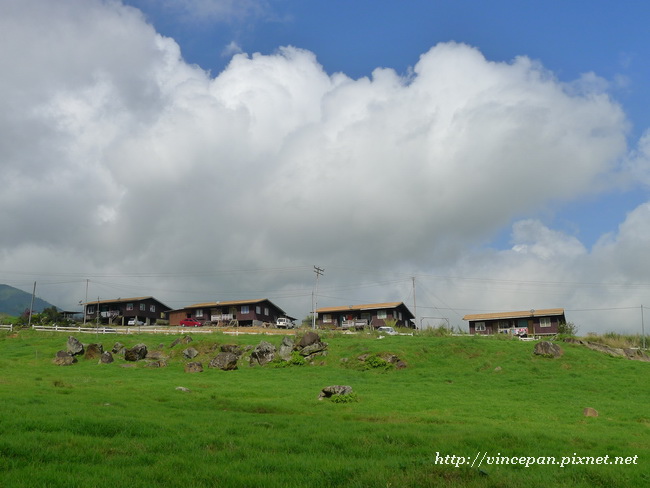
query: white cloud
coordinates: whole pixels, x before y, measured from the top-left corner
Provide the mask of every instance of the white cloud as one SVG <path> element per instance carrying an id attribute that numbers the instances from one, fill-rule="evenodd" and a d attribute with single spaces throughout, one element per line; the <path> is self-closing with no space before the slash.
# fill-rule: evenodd
<path id="1" fill-rule="evenodd" d="M 138 274 L 159 276 L 133 294 L 153 294 L 181 306 L 195 300 L 225 298 L 221 293 L 293 297 L 296 316 L 308 312 L 312 264 L 329 265 L 330 295 L 383 300 L 400 287 L 340 293 L 336 289 L 439 268 L 466 276 L 498 276 L 514 280 L 530 272 L 549 281 L 570 280 L 571 271 L 590 280 L 608 280 L 588 265 L 629 246 L 626 239 L 633 231 L 622 225 L 618 238 L 590 253 L 579 241 L 528 219 L 515 224 L 513 250 L 477 254 L 474 249 L 504 226 L 541 208 L 597 191 L 607 183 L 626 152 L 626 119 L 620 107 L 606 96 L 606 86 L 594 77 L 572 85 L 559 82 L 539 64 L 521 56 L 510 63 L 491 63 L 476 49 L 458 43 L 442 43 L 423 54 L 407 79 L 388 69 L 378 69 L 367 79 L 325 73 L 312 52 L 285 46 L 272 55 L 238 54 L 217 78 L 183 62 L 177 43 L 156 33 L 137 10 L 110 2 L 71 0 L 60 2 L 29 0 L 0 5 L 0 30 L 13 42 L 0 44 L 0 62 L 6 75 L 0 78 L 0 159 L 4 178 L 0 204 L 7 211 L 0 214 L 0 270 L 28 269 L 36 273 Z M 486 304 L 485 296 L 446 291 L 449 302 Z M 189 2 L 183 8 L 226 10 L 235 3 Z M 275 268 L 278 273 L 222 274 L 222 270 Z M 496 304 L 518 306 L 518 300 L 493 299 Z M 80 297 L 66 297 L 63 290 L 56 299 L 76 303 Z"/>

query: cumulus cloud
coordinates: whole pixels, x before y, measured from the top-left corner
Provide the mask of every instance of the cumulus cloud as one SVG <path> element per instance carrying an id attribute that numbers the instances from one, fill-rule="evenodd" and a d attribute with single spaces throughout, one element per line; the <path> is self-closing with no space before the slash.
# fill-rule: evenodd
<path id="1" fill-rule="evenodd" d="M 382 68 L 361 79 L 325 72 L 314 53 L 287 45 L 271 55 L 238 53 L 217 77 L 184 62 L 177 43 L 156 33 L 136 9 L 98 0 L 24 1 L 0 5 L 0 29 L 11 42 L 1 44 L 0 155 L 3 176 L 0 269 L 49 274 L 159 276 L 133 294 L 153 294 L 179 306 L 233 291 L 241 295 L 300 297 L 291 313 L 302 316 L 312 287 L 311 264 L 331 265 L 329 292 L 334 298 L 367 299 L 367 294 L 335 291 L 410 273 L 440 269 L 470 277 L 484 274 L 517 281 L 526 269 L 549 281 L 563 281 L 572 267 L 590 280 L 608 280 L 589 268 L 623 249 L 640 254 L 626 239 L 650 220 L 642 210 L 619 229 L 619 234 L 590 252 L 579 241 L 524 217 L 550 204 L 556 205 L 605 188 L 626 154 L 626 118 L 620 107 L 608 97 L 605 86 L 593 75 L 573 84 L 561 83 L 541 65 L 523 56 L 506 63 L 488 61 L 478 49 L 459 43 L 441 43 L 423 54 L 406 78 Z M 492 235 L 519 218 L 513 229 L 514 248 L 506 251 L 475 252 Z M 448 302 L 487 306 L 485 297 L 446 290 Z M 373 289 L 373 300 L 403 299 L 401 286 Z M 188 9 L 228 9 L 229 2 L 181 2 Z M 276 269 L 283 273 L 222 273 L 231 270 Z M 494 303 L 519 307 L 521 300 L 506 301 L 496 289 Z M 52 299 L 77 303 L 79 290 L 73 299 L 62 294 Z M 648 236 L 641 232 L 630 239 L 647 243 Z M 361 279 L 359 269 L 376 270 Z M 563 306 L 562 296 L 552 306 Z"/>

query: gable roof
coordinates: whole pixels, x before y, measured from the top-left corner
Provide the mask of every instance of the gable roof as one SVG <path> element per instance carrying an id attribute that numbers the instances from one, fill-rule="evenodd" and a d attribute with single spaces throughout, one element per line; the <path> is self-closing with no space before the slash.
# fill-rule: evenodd
<path id="1" fill-rule="evenodd" d="M 403 302 L 386 302 L 384 303 L 365 304 L 359 305 L 340 306 L 330 307 L 325 307 L 317 309 L 316 312 L 317 313 L 343 312 L 353 310 L 357 311 L 372 310 L 386 309 L 395 308 L 403 306 L 409 314 L 413 315 Z"/>
<path id="2" fill-rule="evenodd" d="M 257 303 L 267 302 L 270 304 L 282 313 L 286 315 L 286 312 L 279 307 L 268 299 L 264 297 L 263 299 L 243 300 L 236 300 L 220 301 L 199 303 L 190 305 L 177 310 L 195 309 L 202 308 L 221 307 L 225 306 L 246 305 L 259 304 Z"/>
<path id="3" fill-rule="evenodd" d="M 152 296 L 145 296 L 143 297 L 119 298 L 115 299 L 99 300 L 90 301 L 82 303 L 84 305 L 107 304 L 117 303 L 134 302 L 138 302 L 148 300 L 153 300 L 168 309 L 171 309 L 169 307 Z"/>
<path id="4" fill-rule="evenodd" d="M 553 309 L 546 309 L 522 311 L 502 312 L 493 313 L 473 314 L 465 315 L 462 319 L 468 321 L 487 320 L 506 319 L 549 316 L 564 316 L 564 308 L 555 308 Z"/>

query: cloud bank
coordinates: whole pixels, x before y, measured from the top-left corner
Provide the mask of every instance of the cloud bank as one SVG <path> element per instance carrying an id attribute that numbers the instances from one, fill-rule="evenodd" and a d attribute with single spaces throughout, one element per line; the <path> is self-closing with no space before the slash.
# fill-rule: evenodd
<path id="1" fill-rule="evenodd" d="M 488 61 L 477 48 L 453 42 L 438 44 L 422 55 L 407 77 L 385 68 L 359 79 L 323 71 L 315 54 L 289 45 L 269 54 L 237 54 L 217 77 L 184 61 L 177 43 L 158 34 L 137 9 L 99 0 L 5 1 L 0 7 L 0 31 L 8 42 L 0 43 L 0 166 L 3 183 L 0 198 L 0 266 L 8 280 L 29 276 L 116 277 L 114 296 L 153 294 L 174 307 L 206 299 L 244 298 L 277 297 L 278 304 L 299 317 L 309 312 L 314 263 L 331 269 L 321 302 L 406 300 L 410 275 L 421 275 L 432 295 L 423 297 L 423 308 L 488 310 L 555 307 L 592 309 L 641 305 L 648 288 L 630 286 L 649 275 L 643 258 L 650 236 L 650 206 L 631 209 L 628 219 L 589 250 L 577 239 L 527 217 L 543 209 L 609 189 L 612 185 L 648 174 L 647 137 L 628 158 L 626 114 L 591 75 L 568 85 L 524 55 L 506 63 Z M 514 221 L 511 250 L 485 250 L 484 244 Z M 81 297 L 81 284 L 75 289 L 50 287 L 44 298 L 74 305 Z M 617 328 L 595 316 L 580 331 Z M 223 270 L 267 270 L 263 272 L 227 272 Z M 465 278 L 485 277 L 483 285 Z"/>

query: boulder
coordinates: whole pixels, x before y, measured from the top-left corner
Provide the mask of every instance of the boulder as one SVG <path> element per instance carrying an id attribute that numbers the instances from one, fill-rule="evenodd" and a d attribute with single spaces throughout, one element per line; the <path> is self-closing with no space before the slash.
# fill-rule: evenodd
<path id="1" fill-rule="evenodd" d="M 220 352 L 216 357 L 211 360 L 208 366 L 211 368 L 217 368 L 225 371 L 236 370 L 237 366 L 238 356 L 231 352 Z"/>
<path id="2" fill-rule="evenodd" d="M 279 349 L 278 354 L 280 358 L 286 361 L 290 360 L 291 358 L 294 347 L 294 340 L 288 336 L 284 336 L 282 342 Z"/>
<path id="3" fill-rule="evenodd" d="M 251 353 L 250 362 L 251 365 L 258 364 L 262 366 L 272 361 L 275 357 L 276 350 L 275 346 L 265 341 L 261 341 L 255 348 Z"/>
<path id="4" fill-rule="evenodd" d="M 323 342 L 315 342 L 298 350 L 299 354 L 307 359 L 310 359 L 318 355 L 325 355 L 328 344 Z"/>
<path id="5" fill-rule="evenodd" d="M 203 367 L 201 362 L 190 362 L 185 365 L 184 371 L 187 373 L 194 373 L 203 372 Z"/>
<path id="6" fill-rule="evenodd" d="M 100 364 L 109 364 L 114 362 L 113 354 L 109 351 L 104 351 L 101 356 L 99 360 Z"/>
<path id="7" fill-rule="evenodd" d="M 153 368 L 157 368 L 166 367 L 167 363 L 165 359 L 159 359 L 161 360 L 151 361 L 146 364 L 147 367 Z"/>
<path id="8" fill-rule="evenodd" d="M 157 360 L 155 361 L 161 360 L 165 360 L 169 357 L 162 351 L 158 350 L 154 351 L 148 351 L 146 357 L 146 359 Z"/>
<path id="9" fill-rule="evenodd" d="M 179 344 L 185 345 L 188 344 L 193 341 L 192 337 L 185 335 L 187 336 L 180 337 L 174 340 L 171 345 L 170 347 L 173 347 Z"/>
<path id="10" fill-rule="evenodd" d="M 147 354 L 147 348 L 145 344 L 138 344 L 130 348 L 125 349 L 124 358 L 127 361 L 136 361 L 141 360 L 145 358 Z"/>
<path id="11" fill-rule="evenodd" d="M 322 389 L 318 397 L 319 400 L 322 400 L 324 398 L 329 398 L 335 395 L 348 395 L 352 393 L 352 387 L 345 385 L 332 385 L 326 387 Z"/>
<path id="12" fill-rule="evenodd" d="M 104 352 L 102 344 L 93 343 L 88 345 L 85 349 L 84 357 L 87 359 L 99 359 Z"/>
<path id="13" fill-rule="evenodd" d="M 111 351 L 113 354 L 117 354 L 122 355 L 125 353 L 125 347 L 122 343 L 118 342 L 116 342 L 113 347 Z"/>
<path id="14" fill-rule="evenodd" d="M 62 350 L 57 352 L 55 357 L 53 360 L 53 364 L 61 366 L 66 366 L 71 365 L 77 362 L 76 357 L 67 351 Z"/>
<path id="15" fill-rule="evenodd" d="M 84 348 L 83 344 L 74 337 L 69 335 L 67 342 L 67 352 L 74 356 L 84 354 Z"/>
<path id="16" fill-rule="evenodd" d="M 182 351 L 182 354 L 185 359 L 192 359 L 199 355 L 199 351 L 193 347 L 189 347 Z"/>
<path id="17" fill-rule="evenodd" d="M 226 352 L 235 354 L 238 358 L 243 354 L 243 350 L 242 349 L 239 345 L 235 344 L 224 344 L 220 346 L 220 351 L 222 352 Z"/>
<path id="18" fill-rule="evenodd" d="M 597 410 L 594 409 L 590 407 L 586 407 L 583 411 L 583 415 L 587 417 L 598 417 L 599 414 L 598 414 Z"/>
<path id="19" fill-rule="evenodd" d="M 534 354 L 550 358 L 555 358 L 559 357 L 563 354 L 563 350 L 556 344 L 546 341 L 541 341 L 536 344 L 534 350 Z"/>
<path id="20" fill-rule="evenodd" d="M 305 347 L 315 343 L 320 342 L 320 338 L 318 334 L 317 333 L 312 331 L 307 331 L 302 337 L 298 343 L 297 347 L 301 349 Z"/>
<path id="21" fill-rule="evenodd" d="M 176 390 L 184 392 L 191 392 L 191 390 L 189 388 L 181 386 L 178 386 L 174 389 Z"/>

